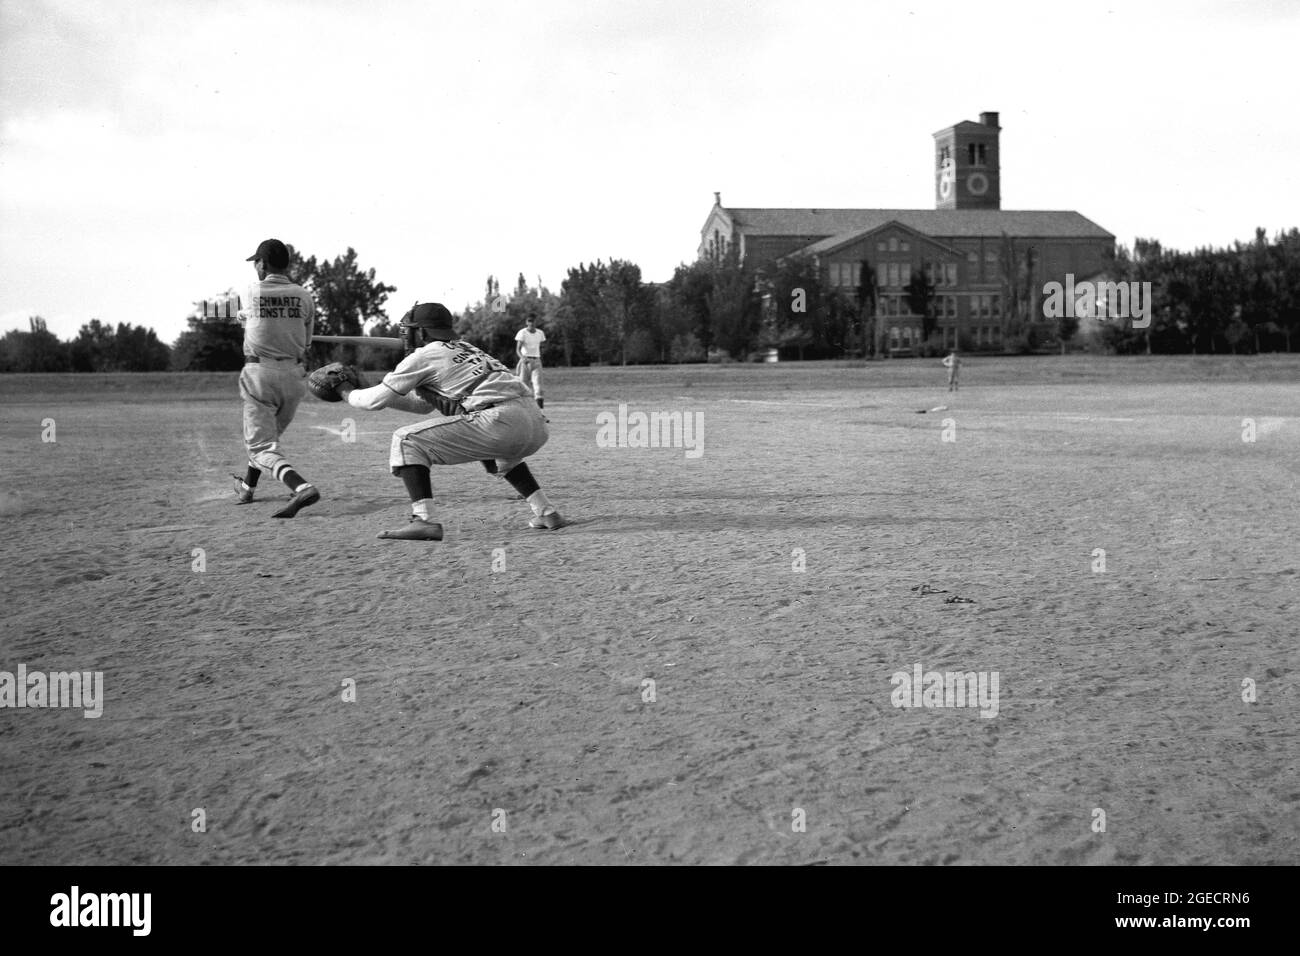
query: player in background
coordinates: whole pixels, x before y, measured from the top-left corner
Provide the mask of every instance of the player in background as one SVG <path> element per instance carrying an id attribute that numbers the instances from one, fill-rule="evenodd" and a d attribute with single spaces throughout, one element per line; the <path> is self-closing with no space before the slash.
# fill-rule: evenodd
<path id="1" fill-rule="evenodd" d="M 403 329 L 415 329 L 424 343 L 407 357 L 375 387 L 361 388 L 344 387 L 339 390 L 349 405 L 366 411 L 393 408 L 423 415 L 436 409 L 446 417 L 428 419 L 395 431 L 390 450 L 391 472 L 402 480 L 411 502 L 412 515 L 405 529 L 380 532 L 379 538 L 434 541 L 443 539 L 443 526 L 434 520 L 431 466 L 481 462 L 489 473 L 505 479 L 528 503 L 533 513 L 530 528 L 551 530 L 563 527 L 563 520 L 540 487 L 524 459 L 536 453 L 549 439 L 545 419 L 522 381 L 496 359 L 456 337 L 450 312 L 440 303 L 418 304 L 402 318 Z"/>
<path id="2" fill-rule="evenodd" d="M 961 360 L 955 348 L 941 363 L 948 369 L 948 391 L 954 391 L 958 390 L 958 377 Z"/>
<path id="3" fill-rule="evenodd" d="M 519 358 L 515 375 L 530 387 L 539 408 L 545 408 L 541 382 L 542 363 L 541 358 L 541 346 L 546 342 L 546 334 L 541 330 L 536 328 L 536 314 L 530 311 L 526 321 L 526 328 L 519 330 L 515 338 Z"/>
<path id="4" fill-rule="evenodd" d="M 249 462 L 245 476 L 234 475 L 237 504 L 251 503 L 262 468 L 268 471 L 291 490 L 291 501 L 272 515 L 276 518 L 292 518 L 303 508 L 320 501 L 319 491 L 295 470 L 281 452 L 280 438 L 291 422 L 305 391 L 303 361 L 313 333 L 315 306 L 312 296 L 286 276 L 290 258 L 287 247 L 277 239 L 266 239 L 247 261 L 253 262 L 259 280 L 249 290 L 245 309 L 240 309 L 239 320 L 244 329 L 244 364 L 239 381 L 243 410 L 243 432 Z"/>

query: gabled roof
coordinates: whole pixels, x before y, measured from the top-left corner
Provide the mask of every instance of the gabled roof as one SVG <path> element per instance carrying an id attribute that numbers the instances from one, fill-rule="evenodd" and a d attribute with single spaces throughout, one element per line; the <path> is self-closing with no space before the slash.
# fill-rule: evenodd
<path id="1" fill-rule="evenodd" d="M 831 209 L 729 208 L 734 224 L 750 236 L 809 236 L 832 237 L 848 233 L 872 231 L 894 220 L 927 236 L 948 238 L 1000 236 L 1004 232 L 1014 237 L 1114 239 L 1113 235 L 1079 213 L 1071 211 L 953 210 L 909 209 Z"/>
<path id="2" fill-rule="evenodd" d="M 873 234 L 895 227 L 915 237 L 917 241 L 937 247 L 952 256 L 963 257 L 963 252 L 931 236 L 927 235 L 896 220 L 891 220 L 878 226 L 864 230 L 860 229 L 829 237 L 797 250 L 800 253 L 819 255 L 828 254 L 844 246 L 861 240 Z"/>

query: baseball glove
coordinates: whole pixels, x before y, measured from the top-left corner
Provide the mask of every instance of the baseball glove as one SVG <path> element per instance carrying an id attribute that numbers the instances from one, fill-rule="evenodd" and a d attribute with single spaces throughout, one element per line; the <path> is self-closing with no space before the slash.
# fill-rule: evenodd
<path id="1" fill-rule="evenodd" d="M 343 398 L 340 388 L 346 384 L 354 388 L 367 387 L 358 372 L 354 367 L 335 362 L 315 370 L 308 376 L 307 387 L 317 398 L 327 402 L 341 402 Z"/>

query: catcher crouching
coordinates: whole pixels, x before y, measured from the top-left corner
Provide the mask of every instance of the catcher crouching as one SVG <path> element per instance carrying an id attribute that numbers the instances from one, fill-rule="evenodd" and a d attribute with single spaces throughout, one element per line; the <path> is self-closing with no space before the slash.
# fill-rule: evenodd
<path id="1" fill-rule="evenodd" d="M 396 430 L 391 443 L 390 464 L 393 474 L 402 479 L 413 507 L 407 527 L 379 533 L 378 538 L 435 541 L 443 539 L 443 526 L 434 520 L 430 466 L 481 462 L 488 472 L 506 480 L 528 503 L 533 513 L 529 528 L 554 531 L 565 523 L 544 493 L 524 460 L 538 451 L 549 438 L 546 421 L 524 383 L 494 358 L 455 336 L 452 314 L 440 303 L 418 304 L 402 318 L 403 330 L 422 343 L 376 386 L 366 388 L 354 369 L 339 365 L 327 366 L 314 372 L 308 386 L 324 400 L 345 401 L 362 411 L 394 408 L 421 415 L 436 410 L 444 417 L 432 418 Z"/>

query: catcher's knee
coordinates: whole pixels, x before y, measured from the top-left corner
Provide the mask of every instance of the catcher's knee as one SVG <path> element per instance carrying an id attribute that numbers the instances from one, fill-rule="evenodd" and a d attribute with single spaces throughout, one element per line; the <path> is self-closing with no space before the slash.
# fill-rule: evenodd
<path id="1" fill-rule="evenodd" d="M 430 461 L 428 456 L 416 443 L 408 441 L 409 428 L 401 428 L 394 432 L 390 447 L 390 467 L 396 475 L 396 469 L 410 465 L 430 466 Z"/>

